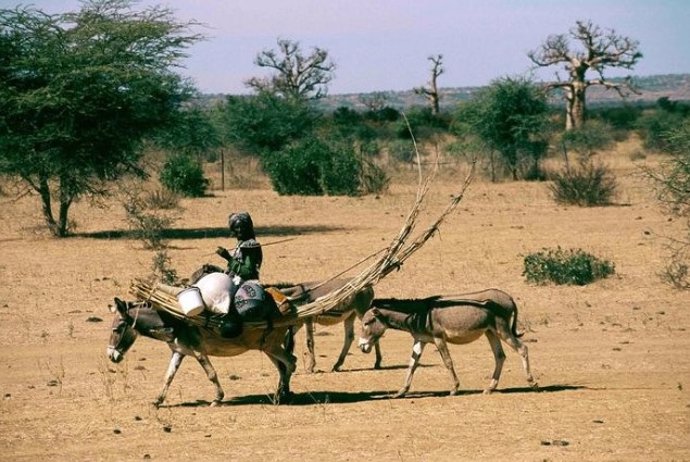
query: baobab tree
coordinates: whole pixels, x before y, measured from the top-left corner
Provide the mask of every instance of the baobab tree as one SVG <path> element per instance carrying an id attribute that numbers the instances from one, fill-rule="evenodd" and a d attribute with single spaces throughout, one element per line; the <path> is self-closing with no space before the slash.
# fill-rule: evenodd
<path id="1" fill-rule="evenodd" d="M 301 100 L 316 99 L 326 96 L 328 83 L 334 78 L 335 64 L 330 60 L 327 51 L 316 46 L 309 55 L 303 54 L 299 42 L 285 39 L 277 39 L 278 50 L 264 50 L 257 55 L 255 62 L 256 66 L 272 69 L 277 72 L 273 75 L 265 78 L 254 77 L 244 82 L 247 86 L 259 92 L 264 91 L 280 96 Z"/>
<path id="2" fill-rule="evenodd" d="M 429 56 L 427 59 L 432 62 L 431 76 L 427 87 L 419 87 L 414 89 L 416 94 L 425 96 L 431 105 L 432 114 L 437 115 L 439 114 L 439 102 L 440 98 L 437 85 L 437 79 L 444 71 L 442 62 L 443 56 L 440 54 L 435 56 Z"/>
<path id="3" fill-rule="evenodd" d="M 627 37 L 619 35 L 612 29 L 603 29 L 595 25 L 590 21 L 577 21 L 575 26 L 566 34 L 551 35 L 539 48 L 528 53 L 528 57 L 539 67 L 545 67 L 562 64 L 569 75 L 567 80 L 562 80 L 557 72 L 557 82 L 547 84 L 548 91 L 558 88 L 563 89 L 566 102 L 566 130 L 577 128 L 585 122 L 586 90 L 591 86 L 599 85 L 617 91 L 622 98 L 632 92 L 636 92 L 629 77 L 619 83 L 611 81 L 604 76 L 604 68 L 619 68 L 632 69 L 642 56 L 638 48 L 639 43 Z M 593 71 L 598 77 L 591 79 L 587 78 L 588 71 Z M 571 45 L 571 39 L 577 43 Z"/>

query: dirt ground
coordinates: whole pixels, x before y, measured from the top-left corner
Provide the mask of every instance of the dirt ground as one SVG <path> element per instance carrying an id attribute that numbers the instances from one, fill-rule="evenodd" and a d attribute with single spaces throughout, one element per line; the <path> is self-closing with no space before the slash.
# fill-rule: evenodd
<path id="1" fill-rule="evenodd" d="M 366 460 L 671 461 L 690 460 L 690 297 L 663 284 L 658 275 L 666 263 L 665 236 L 679 235 L 680 224 L 661 213 L 649 185 L 635 174 L 637 167 L 623 156 L 609 159 L 621 183 L 617 206 L 590 208 L 566 207 L 553 203 L 545 183 L 475 181 L 460 206 L 434 238 L 402 267 L 375 287 L 379 297 L 420 297 L 498 287 L 515 296 L 539 391 L 528 389 L 517 354 L 506 348 L 507 359 L 497 393 L 481 395 L 493 368 L 492 353 L 486 340 L 451 348 L 463 392 L 447 397 L 451 381 L 433 345 L 426 349 L 409 397 L 393 400 L 387 397 L 402 385 L 412 342 L 408 334 L 389 330 L 382 342 L 384 370 L 373 370 L 373 357 L 353 348 L 341 373 L 328 373 L 342 345 L 342 326 L 316 327 L 317 373 L 308 375 L 303 368 L 304 332 L 297 337 L 298 372 L 292 378 L 293 404 L 276 406 L 270 403 L 278 375 L 268 358 L 255 350 L 233 358 L 212 358 L 227 396 L 221 406 L 209 407 L 215 391 L 198 364 L 189 358 L 182 366 L 163 407 L 156 409 L 151 404 L 161 387 L 170 352 L 164 343 L 141 337 L 121 364 L 110 364 L 105 355 L 112 317 L 107 307 L 115 296 L 127 298 L 130 280 L 149 273 L 153 254 L 127 235 L 124 210 L 114 199 L 108 208 L 93 208 L 85 201 L 74 206 L 72 217 L 79 225 L 75 238 L 51 239 L 43 229 L 37 198 L 0 198 L 0 276 L 0 461 L 244 460 Z M 218 245 L 232 246 L 231 240 L 221 235 L 229 211 L 250 210 L 262 243 L 296 237 L 288 242 L 265 247 L 264 281 L 307 281 L 332 276 L 388 244 L 400 227 L 414 197 L 415 182 L 397 180 L 386 195 L 357 198 L 327 197 L 280 197 L 268 189 L 214 191 L 213 197 L 182 201 L 185 208 L 169 251 L 173 268 L 185 276 L 205 262 L 222 264 L 213 252 Z M 528 285 L 521 274 L 525 254 L 556 246 L 579 248 L 616 263 L 616 275 L 585 287 Z M 445 207 L 463 177 L 446 174 L 435 184 L 419 223 L 422 228 Z"/>

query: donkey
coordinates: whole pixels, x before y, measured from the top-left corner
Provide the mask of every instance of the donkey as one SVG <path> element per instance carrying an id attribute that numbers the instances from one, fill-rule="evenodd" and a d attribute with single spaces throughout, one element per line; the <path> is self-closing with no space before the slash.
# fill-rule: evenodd
<path id="1" fill-rule="evenodd" d="M 402 397 L 409 391 L 414 373 L 419 363 L 423 350 L 427 343 L 434 342 L 446 367 L 450 373 L 452 381 L 451 395 L 458 394 L 459 383 L 448 348 L 446 343 L 459 344 L 466 344 L 478 339 L 483 333 L 490 343 L 495 359 L 495 367 L 490 384 L 483 392 L 487 394 L 495 390 L 498 384 L 505 356 L 500 339 L 520 354 L 528 384 L 534 388 L 538 387 L 530 371 L 527 347 L 519 339 L 523 334 L 516 331 L 518 310 L 513 298 L 503 291 L 496 289 L 487 290 L 450 297 L 442 296 L 434 296 L 422 299 L 374 299 L 371 308 L 362 317 L 362 330 L 359 346 L 364 353 L 370 352 L 372 344 L 378 341 L 387 328 L 408 331 L 414 339 L 411 357 L 404 385 L 393 397 Z"/>
<path id="2" fill-rule="evenodd" d="M 326 326 L 332 326 L 342 322 L 344 326 L 344 342 L 338 359 L 332 367 L 331 372 L 338 372 L 344 363 L 355 337 L 354 326 L 355 318 L 361 318 L 370 305 L 374 297 L 373 288 L 367 287 L 358 294 L 351 305 L 329 314 L 307 319 L 304 323 L 307 350 L 305 368 L 308 373 L 313 373 L 316 366 L 314 332 L 314 323 Z M 266 287 L 275 287 L 297 305 L 313 302 L 318 298 L 342 287 L 350 281 L 345 278 L 336 278 L 323 283 L 316 281 L 295 284 L 291 283 L 267 284 Z M 210 264 L 205 264 L 193 273 L 189 279 L 189 284 L 193 284 L 205 275 L 214 272 L 223 272 L 223 268 Z M 292 353 L 294 349 L 294 336 L 303 325 L 299 324 L 289 330 L 286 339 L 286 349 Z M 382 356 L 379 345 L 377 341 L 374 346 L 376 355 L 374 369 L 381 369 Z"/>
<path id="3" fill-rule="evenodd" d="M 147 302 L 125 302 L 115 297 L 115 313 L 107 353 L 110 360 L 115 363 L 119 363 L 139 335 L 166 342 L 172 351 L 172 355 L 165 377 L 164 387 L 153 404 L 158 407 L 164 402 L 167 392 L 182 361 L 185 356 L 193 356 L 206 372 L 208 378 L 215 386 L 216 394 L 211 406 L 219 405 L 224 397 L 224 392 L 219 382 L 217 374 L 208 356 L 235 356 L 250 350 L 260 350 L 266 354 L 278 370 L 280 378 L 273 402 L 280 403 L 290 397 L 290 378 L 296 367 L 296 358 L 285 350 L 282 346 L 288 326 L 265 329 L 245 329 L 240 336 L 233 338 L 223 338 L 208 329 L 191 325 L 163 311 L 154 310 Z"/>
<path id="4" fill-rule="evenodd" d="M 305 370 L 313 374 L 316 363 L 315 356 L 314 327 L 315 323 L 326 326 L 331 326 L 342 322 L 344 326 L 344 342 L 340 354 L 331 371 L 336 372 L 340 370 L 355 338 L 354 327 L 355 318 L 361 318 L 369 307 L 374 297 L 374 291 L 372 287 L 367 287 L 358 293 L 350 305 L 317 317 L 307 319 L 304 323 L 306 330 L 306 342 L 307 348 Z M 279 288 L 280 291 L 294 301 L 297 305 L 312 302 L 325 295 L 344 286 L 350 280 L 346 279 L 334 279 L 322 284 L 316 281 Z M 288 333 L 287 349 L 294 348 L 294 341 L 293 337 L 302 326 L 298 325 Z M 380 369 L 382 359 L 379 344 L 375 341 L 376 358 L 374 368 Z"/>

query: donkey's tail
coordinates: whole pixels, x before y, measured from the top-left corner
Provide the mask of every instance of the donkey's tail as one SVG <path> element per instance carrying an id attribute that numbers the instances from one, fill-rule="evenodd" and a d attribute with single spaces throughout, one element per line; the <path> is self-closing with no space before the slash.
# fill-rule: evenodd
<path id="1" fill-rule="evenodd" d="M 518 338 L 522 337 L 524 334 L 524 332 L 518 332 L 517 329 L 518 313 L 518 309 L 517 304 L 516 304 L 513 299 L 513 302 L 514 311 L 512 319 L 511 331 L 514 336 Z"/>

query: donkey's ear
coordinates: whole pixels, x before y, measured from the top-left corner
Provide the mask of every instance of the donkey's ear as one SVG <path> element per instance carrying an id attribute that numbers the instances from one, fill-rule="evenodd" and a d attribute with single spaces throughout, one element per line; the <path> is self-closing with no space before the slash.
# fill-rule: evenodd
<path id="1" fill-rule="evenodd" d="M 114 298 L 115 303 L 115 307 L 116 309 L 121 315 L 126 316 L 127 314 L 128 307 L 126 302 L 116 297 L 117 298 Z"/>

